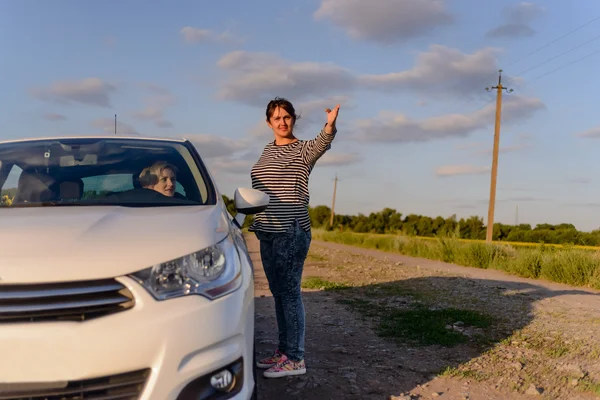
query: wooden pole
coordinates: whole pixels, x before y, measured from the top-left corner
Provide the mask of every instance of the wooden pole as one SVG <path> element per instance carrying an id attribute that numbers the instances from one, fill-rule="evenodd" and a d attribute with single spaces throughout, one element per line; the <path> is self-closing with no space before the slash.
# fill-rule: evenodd
<path id="1" fill-rule="evenodd" d="M 502 70 L 499 70 L 499 74 L 498 85 L 492 88 L 497 90 L 495 127 L 491 175 L 490 192 L 487 223 L 486 240 L 487 243 L 491 243 L 493 238 L 493 229 L 495 208 L 496 192 L 498 161 L 501 119 L 502 99 L 502 91 L 507 88 L 504 88 L 501 81 L 502 77 Z M 512 89 L 508 91 L 512 93 Z M 491 89 L 487 88 L 489 92 Z"/>
<path id="2" fill-rule="evenodd" d="M 336 175 L 334 181 L 334 187 L 332 204 L 330 220 L 330 227 L 334 226 L 333 225 L 334 216 L 335 212 L 334 212 L 336 196 L 336 191 L 338 178 L 336 173 Z"/>

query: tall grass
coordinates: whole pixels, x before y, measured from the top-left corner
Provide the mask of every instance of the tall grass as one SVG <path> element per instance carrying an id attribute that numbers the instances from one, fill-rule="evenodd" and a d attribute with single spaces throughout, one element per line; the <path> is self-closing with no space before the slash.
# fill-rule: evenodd
<path id="1" fill-rule="evenodd" d="M 510 244 L 473 242 L 466 242 L 459 240 L 457 235 L 440 236 L 433 240 L 426 240 L 406 236 L 329 231 L 313 229 L 313 239 L 396 253 L 442 261 L 470 267 L 501 270 L 514 275 L 527 278 L 541 279 L 576 286 L 600 289 L 600 251 L 568 247 L 559 248 L 541 244 L 535 247 L 517 248 Z"/>

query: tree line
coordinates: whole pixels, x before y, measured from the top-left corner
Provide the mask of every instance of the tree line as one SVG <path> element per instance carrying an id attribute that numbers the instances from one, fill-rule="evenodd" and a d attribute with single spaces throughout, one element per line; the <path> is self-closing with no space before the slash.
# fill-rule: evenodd
<path id="1" fill-rule="evenodd" d="M 331 214 L 331 208 L 322 205 L 309 209 L 313 226 L 330 230 L 352 231 L 361 233 L 398 234 L 430 237 L 458 233 L 459 238 L 485 240 L 487 227 L 482 217 L 476 215 L 458 219 L 455 214 L 446 218 L 441 216 L 433 217 L 416 214 L 404 215 L 393 208 L 385 208 L 378 212 L 373 212 L 368 215 L 334 215 L 333 226 L 329 225 Z M 591 232 L 583 232 L 576 229 L 574 225 L 569 223 L 553 224 L 544 223 L 533 226 L 529 224 L 509 225 L 511 224 L 494 223 L 493 230 L 493 241 L 500 241 L 581 245 L 592 246 L 600 246 L 600 230 L 595 230 Z"/>
<path id="2" fill-rule="evenodd" d="M 346 231 L 361 233 L 396 234 L 415 236 L 435 237 L 441 235 L 451 235 L 457 233 L 460 238 L 485 240 L 487 228 L 482 217 L 474 216 L 458 219 L 455 214 L 445 218 L 441 216 L 433 217 L 416 214 L 410 214 L 404 215 L 393 208 L 385 208 L 378 212 L 374 212 L 367 215 L 334 215 L 333 226 L 330 226 L 331 211 L 330 207 L 323 205 L 308 208 L 313 227 L 329 230 Z M 494 223 L 493 234 L 493 241 L 502 241 L 557 244 L 567 244 L 593 246 L 600 246 L 600 228 L 590 232 L 578 231 L 573 224 L 563 223 L 554 225 L 546 223 L 534 225 L 524 224 L 513 225 L 498 223 Z M 233 200 L 223 196 L 231 214 L 236 215 Z M 252 217 L 248 215 L 243 227 L 248 227 L 252 222 Z"/>

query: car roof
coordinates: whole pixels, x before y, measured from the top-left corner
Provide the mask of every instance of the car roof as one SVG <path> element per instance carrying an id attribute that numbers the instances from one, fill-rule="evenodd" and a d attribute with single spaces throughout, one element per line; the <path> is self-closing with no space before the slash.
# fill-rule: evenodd
<path id="1" fill-rule="evenodd" d="M 187 141 L 187 139 L 180 137 L 157 137 L 134 135 L 65 135 L 61 136 L 46 136 L 22 138 L 5 140 L 0 140 L 0 144 L 17 143 L 31 142 L 35 141 L 52 140 L 75 139 L 121 139 L 147 141 L 163 141 L 183 143 Z"/>

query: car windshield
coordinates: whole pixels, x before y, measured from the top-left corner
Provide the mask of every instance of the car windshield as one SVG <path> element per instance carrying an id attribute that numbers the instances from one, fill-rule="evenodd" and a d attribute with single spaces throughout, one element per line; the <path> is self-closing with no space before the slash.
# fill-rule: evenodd
<path id="1" fill-rule="evenodd" d="M 214 204 L 215 192 L 206 170 L 198 155 L 188 142 L 144 139 L 78 138 L 20 141 L 0 143 L 0 208 L 55 206 L 115 205 L 134 207 L 200 205 Z"/>

